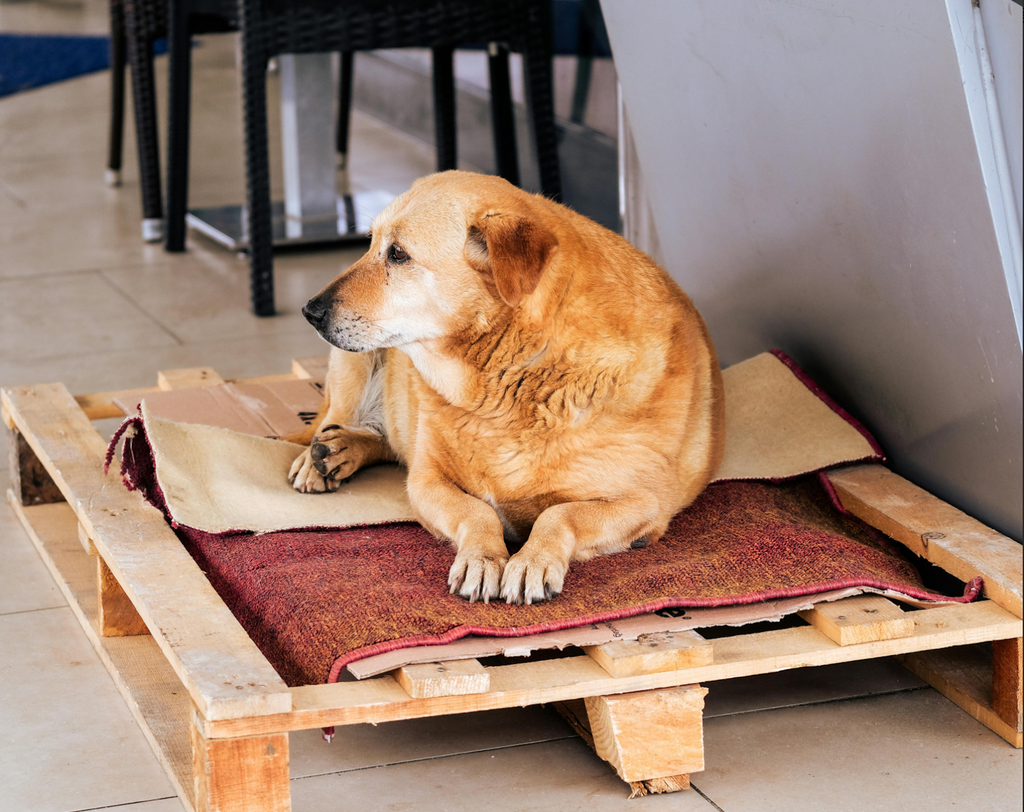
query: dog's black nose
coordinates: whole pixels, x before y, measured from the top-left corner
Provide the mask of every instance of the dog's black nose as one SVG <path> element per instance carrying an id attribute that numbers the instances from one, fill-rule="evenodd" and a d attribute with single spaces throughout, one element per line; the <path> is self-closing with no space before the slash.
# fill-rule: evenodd
<path id="1" fill-rule="evenodd" d="M 327 307 L 318 296 L 308 301 L 303 307 L 301 312 L 310 324 L 319 329 L 322 325 L 325 319 L 327 311 Z"/>

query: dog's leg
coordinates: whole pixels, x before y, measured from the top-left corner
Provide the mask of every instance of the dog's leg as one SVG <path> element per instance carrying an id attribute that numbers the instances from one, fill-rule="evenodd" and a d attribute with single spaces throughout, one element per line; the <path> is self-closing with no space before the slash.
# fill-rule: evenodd
<path id="1" fill-rule="evenodd" d="M 644 546 L 662 535 L 668 522 L 660 516 L 656 499 L 648 496 L 636 496 L 616 500 L 572 502 L 555 505 L 543 511 L 536 521 L 526 545 L 507 562 L 502 579 L 501 597 L 507 602 L 531 604 L 554 598 L 562 591 L 563 581 L 570 562 Z"/>
<path id="2" fill-rule="evenodd" d="M 456 548 L 456 558 L 450 570 L 448 581 L 451 593 L 458 594 L 472 602 L 481 599 L 486 603 L 498 596 L 502 573 L 508 559 L 501 522 L 494 510 L 484 502 L 468 494 L 428 463 L 420 463 L 411 467 L 408 485 L 410 498 L 420 521 L 431 533 L 439 538 L 450 540 Z"/>
<path id="3" fill-rule="evenodd" d="M 357 354 L 333 350 L 325 388 L 325 401 L 314 424 L 315 431 L 293 439 L 311 445 L 297 457 L 290 470 L 289 479 L 295 489 L 305 493 L 333 492 L 345 480 L 362 467 L 396 458 L 386 439 L 383 423 L 383 352 Z"/>

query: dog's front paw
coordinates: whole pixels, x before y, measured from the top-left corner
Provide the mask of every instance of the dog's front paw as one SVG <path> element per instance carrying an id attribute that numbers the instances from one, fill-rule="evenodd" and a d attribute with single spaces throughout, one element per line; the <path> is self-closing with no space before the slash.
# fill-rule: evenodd
<path id="1" fill-rule="evenodd" d="M 486 554 L 478 550 L 464 550 L 458 553 L 450 570 L 448 582 L 451 594 L 457 594 L 471 602 L 482 599 L 485 604 L 498 597 L 502 575 L 508 559 L 502 556 Z"/>
<path id="2" fill-rule="evenodd" d="M 310 448 L 306 448 L 294 461 L 289 473 L 289 481 L 296 490 L 302 493 L 318 493 L 333 492 L 340 486 L 341 478 L 337 478 L 331 475 L 325 476 L 318 471 L 313 460 Z"/>
<path id="3" fill-rule="evenodd" d="M 502 577 L 501 596 L 506 603 L 515 604 L 531 604 L 553 599 L 561 593 L 568 565 L 548 555 L 532 553 L 525 547 L 508 561 Z"/>

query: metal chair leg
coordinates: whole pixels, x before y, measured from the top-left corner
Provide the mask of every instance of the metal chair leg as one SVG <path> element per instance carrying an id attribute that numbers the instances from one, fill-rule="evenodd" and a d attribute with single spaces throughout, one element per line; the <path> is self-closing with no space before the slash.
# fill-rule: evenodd
<path id="1" fill-rule="evenodd" d="M 520 185 L 520 178 L 516 140 L 516 127 L 514 115 L 509 66 L 509 48 L 503 43 L 490 43 L 488 59 L 491 100 L 492 133 L 495 153 L 497 174 L 515 185 Z"/>
<path id="2" fill-rule="evenodd" d="M 169 69 L 167 187 L 166 235 L 165 249 L 169 252 L 185 251 L 186 227 L 185 221 L 188 195 L 190 115 L 191 53 L 188 24 L 189 14 L 188 4 L 182 0 L 169 3 L 168 34 L 168 65 Z"/>
<path id="3" fill-rule="evenodd" d="M 124 24 L 124 11 L 120 0 L 113 0 L 110 4 L 111 31 L 110 38 L 111 88 L 111 114 L 108 147 L 108 158 L 105 181 L 108 186 L 115 187 L 121 185 L 121 174 L 123 155 L 123 144 L 125 93 L 126 47 Z"/>
<path id="4" fill-rule="evenodd" d="M 455 96 L 454 61 L 454 49 L 450 47 L 433 48 L 433 84 L 435 128 L 438 172 L 456 168 L 457 164 L 456 143 L 457 139 Z"/>

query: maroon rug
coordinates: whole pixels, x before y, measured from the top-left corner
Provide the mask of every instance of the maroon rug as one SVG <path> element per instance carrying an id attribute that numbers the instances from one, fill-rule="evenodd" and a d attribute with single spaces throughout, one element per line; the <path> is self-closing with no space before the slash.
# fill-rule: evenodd
<path id="1" fill-rule="evenodd" d="M 962 596 L 951 598 L 928 591 L 902 547 L 838 508 L 817 474 L 784 483 L 726 482 L 711 485 L 690 509 L 676 517 L 664 538 L 649 547 L 571 565 L 560 598 L 537 606 L 469 603 L 448 593 L 447 574 L 455 556 L 452 547 L 433 538 L 418 525 L 405 523 L 333 530 L 296 530 L 257 535 L 250 533 L 212 534 L 179 525 L 175 531 L 227 605 L 283 679 L 291 686 L 335 681 L 348 662 L 399 648 L 446 643 L 470 634 L 511 637 L 573 627 L 676 607 L 709 607 L 752 603 L 849 587 L 887 589 L 920 600 L 973 600 L 980 591 L 980 579 L 970 583 Z M 125 483 L 167 514 L 142 419 L 132 418 L 121 461 Z"/>

